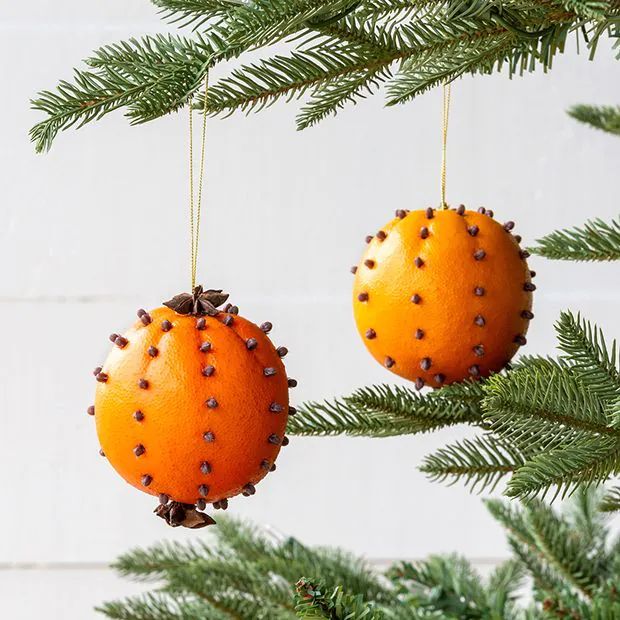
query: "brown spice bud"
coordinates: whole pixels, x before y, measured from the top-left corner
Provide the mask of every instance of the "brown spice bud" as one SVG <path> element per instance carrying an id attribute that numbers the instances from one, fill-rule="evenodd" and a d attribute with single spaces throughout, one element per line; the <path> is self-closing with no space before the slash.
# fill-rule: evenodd
<path id="1" fill-rule="evenodd" d="M 171 330 L 173 326 L 172 323 L 168 320 L 163 320 L 161 326 L 162 331 L 167 332 Z"/>
<path id="2" fill-rule="evenodd" d="M 281 358 L 285 357 L 288 353 L 288 349 L 286 347 L 282 346 L 281 346 L 277 348 L 276 351 L 279 357 Z"/>
<path id="3" fill-rule="evenodd" d="M 107 382 L 109 377 L 106 373 L 101 372 L 97 374 L 96 379 L 98 382 L 105 383 Z"/>
<path id="4" fill-rule="evenodd" d="M 142 411 L 138 410 L 134 412 L 133 417 L 136 421 L 140 422 L 143 421 L 144 417 L 145 417 Z"/>
<path id="5" fill-rule="evenodd" d="M 139 380 L 138 384 L 141 389 L 148 389 L 149 387 L 149 381 L 143 378 Z"/>
<path id="6" fill-rule="evenodd" d="M 461 204 L 460 204 L 458 208 L 456 210 L 457 214 L 461 216 L 464 215 L 465 211 L 465 205 Z"/>
<path id="7" fill-rule="evenodd" d="M 215 436 L 213 432 L 209 431 L 208 431 L 203 434 L 203 438 L 205 442 L 210 443 L 214 442 L 215 440 Z"/>
<path id="8" fill-rule="evenodd" d="M 521 313 L 521 317 L 525 319 L 530 320 L 534 318 L 534 314 L 531 311 L 527 310 L 523 310 Z"/>
<path id="9" fill-rule="evenodd" d="M 529 273 L 531 278 L 533 278 L 537 276 L 536 271 L 530 270 Z"/>
<path id="10" fill-rule="evenodd" d="M 491 210 L 487 210 L 486 213 L 486 215 L 492 218 L 494 217 L 494 212 Z"/>
<path id="11" fill-rule="evenodd" d="M 375 261 L 370 259 L 366 259 L 364 262 L 364 264 L 367 268 L 371 269 L 374 268 L 375 264 Z"/>
<path id="12" fill-rule="evenodd" d="M 416 293 L 411 298 L 412 303 L 417 304 L 419 304 L 422 300 L 421 296 L 420 295 Z"/>
<path id="13" fill-rule="evenodd" d="M 477 315 L 474 320 L 474 322 L 477 326 L 481 327 L 485 326 L 486 322 L 485 318 L 481 315 Z"/>
<path id="14" fill-rule="evenodd" d="M 116 339 L 114 343 L 115 343 L 115 345 L 122 349 L 123 348 L 128 344 L 128 340 L 122 336 L 119 335 Z"/>
<path id="15" fill-rule="evenodd" d="M 229 309 L 230 314 L 237 315 L 239 314 L 239 310 L 238 306 L 234 305 Z"/>
<path id="16" fill-rule="evenodd" d="M 196 329 L 203 331 L 206 327 L 206 321 L 204 317 L 200 317 L 196 322 Z"/>
<path id="17" fill-rule="evenodd" d="M 484 296 L 486 291 L 485 290 L 483 287 L 477 286 L 479 287 L 475 287 L 474 292 L 475 295 L 478 296 Z"/>
<path id="18" fill-rule="evenodd" d="M 526 339 L 523 335 L 519 334 L 515 336 L 514 341 L 516 343 L 520 345 L 521 346 L 523 346 L 527 344 L 527 340 Z"/>
<path id="19" fill-rule="evenodd" d="M 255 338 L 249 338 L 246 342 L 246 348 L 249 350 L 253 350 L 257 348 L 258 342 Z"/>
<path id="20" fill-rule="evenodd" d="M 484 346 L 481 344 L 477 344 L 479 345 L 474 346 L 472 350 L 473 350 L 474 354 L 479 357 L 483 357 L 485 353 Z"/>
<path id="21" fill-rule="evenodd" d="M 509 232 L 514 229 L 515 223 L 512 221 L 508 221 L 503 224 L 503 228 L 508 232 Z"/>
<path id="22" fill-rule="evenodd" d="M 384 241 L 385 240 L 387 236 L 385 232 L 382 230 L 381 230 L 377 232 L 376 236 L 380 241 Z"/>
<path id="23" fill-rule="evenodd" d="M 289 438 L 286 436 L 284 436 L 282 440 L 281 445 L 284 447 L 288 446 L 290 442 Z"/>
<path id="24" fill-rule="evenodd" d="M 479 249 L 475 251 L 473 255 L 475 259 L 475 260 L 479 261 L 484 259 L 486 255 L 486 253 L 483 249 Z"/>
<path id="25" fill-rule="evenodd" d="M 268 442 L 271 444 L 276 445 L 280 445 L 280 439 L 278 435 L 274 433 L 268 437 Z"/>
<path id="26" fill-rule="evenodd" d="M 267 367 L 263 369 L 263 372 L 264 376 L 268 377 L 276 375 L 277 372 L 275 368 L 271 367 Z"/>
<path id="27" fill-rule="evenodd" d="M 420 368 L 425 371 L 427 371 L 431 368 L 432 362 L 430 358 L 428 357 L 424 357 L 420 362 Z"/>
<path id="28" fill-rule="evenodd" d="M 95 377 L 102 372 L 102 367 L 100 366 L 98 366 L 93 370 L 93 374 Z"/>
<path id="29" fill-rule="evenodd" d="M 478 213 L 484 214 L 486 213 L 486 209 L 483 207 L 479 207 L 477 211 L 478 211 Z"/>
<path id="30" fill-rule="evenodd" d="M 163 494 L 163 493 L 159 495 L 158 499 L 160 504 L 163 505 L 167 505 L 170 500 L 169 496 L 167 494 Z"/>
<path id="31" fill-rule="evenodd" d="M 88 407 L 87 410 L 88 415 L 94 416 L 95 414 L 95 407 L 92 405 Z"/>
<path id="32" fill-rule="evenodd" d="M 369 243 L 373 240 L 373 236 L 372 235 L 368 235 L 365 237 L 365 241 L 367 244 Z"/>
<path id="33" fill-rule="evenodd" d="M 400 219 L 404 219 L 406 217 L 407 213 L 406 211 L 402 209 L 398 209 L 395 213 L 396 217 Z"/>
<path id="34" fill-rule="evenodd" d="M 288 378 L 287 383 L 289 388 L 293 388 L 297 387 L 298 383 L 296 379 L 290 378 Z"/>
<path id="35" fill-rule="evenodd" d="M 105 458 L 105 456 L 106 456 L 104 451 L 103 450 L 102 448 L 101 450 L 100 448 L 99 453 L 100 456 Z"/>
<path id="36" fill-rule="evenodd" d="M 291 406 L 289 406 L 288 410 L 288 414 L 289 416 L 293 416 L 297 414 L 297 410 L 295 407 Z"/>
<path id="37" fill-rule="evenodd" d="M 429 234 L 429 231 L 427 227 L 422 227 L 420 230 L 420 236 L 423 240 L 424 239 L 428 238 Z"/>
<path id="38" fill-rule="evenodd" d="M 146 474 L 142 476 L 141 480 L 141 484 L 146 487 L 148 487 L 151 483 L 153 479 L 152 480 L 152 476 Z"/>
<path id="39" fill-rule="evenodd" d="M 203 461 L 200 466 L 200 470 L 202 474 L 207 475 L 211 473 L 212 472 L 212 468 L 209 462 L 205 461 Z"/>
<path id="40" fill-rule="evenodd" d="M 205 353 L 210 351 L 212 346 L 210 342 L 204 342 L 200 345 L 199 350 L 204 353 Z"/>
<path id="41" fill-rule="evenodd" d="M 272 330 L 273 326 L 271 322 L 264 322 L 260 327 L 261 331 L 262 331 L 267 334 Z"/>
<path id="42" fill-rule="evenodd" d="M 202 511 L 206 510 L 206 504 L 207 506 L 205 499 L 201 498 L 199 498 L 195 503 L 197 510 Z M 215 509 L 215 504 L 214 507 Z"/>
<path id="43" fill-rule="evenodd" d="M 536 290 L 536 285 L 530 282 L 526 282 L 523 286 L 523 290 L 527 292 L 532 292 Z"/>
<path id="44" fill-rule="evenodd" d="M 440 373 L 434 375 L 434 381 L 440 385 L 444 383 L 446 378 L 444 374 Z"/>
<path id="45" fill-rule="evenodd" d="M 420 257 L 416 257 L 415 261 L 414 259 L 414 265 L 415 263 L 416 267 L 421 268 L 424 264 L 424 262 L 422 258 Z"/>
<path id="46" fill-rule="evenodd" d="M 276 402 L 272 402 L 269 407 L 269 411 L 275 413 L 281 413 L 284 409 L 282 405 Z"/>
<path id="47" fill-rule="evenodd" d="M 247 497 L 255 494 L 256 490 L 254 485 L 250 483 L 247 483 L 243 488 L 243 495 Z"/>
<path id="48" fill-rule="evenodd" d="M 428 207 L 425 212 L 427 219 L 432 219 L 434 216 L 434 210 L 430 207 Z"/>
<path id="49" fill-rule="evenodd" d="M 478 377 L 480 374 L 480 369 L 478 365 L 473 365 L 468 368 L 468 370 L 469 374 L 474 377 Z"/>
<path id="50" fill-rule="evenodd" d="M 388 355 L 385 359 L 384 364 L 388 369 L 391 368 L 395 365 L 395 360 L 389 356 Z"/>
<path id="51" fill-rule="evenodd" d="M 141 308 L 137 310 L 137 314 L 138 318 L 140 318 L 147 313 L 146 312 L 144 309 Z"/>
<path id="52" fill-rule="evenodd" d="M 269 461 L 265 459 L 261 461 L 261 468 L 267 470 L 265 471 L 269 471 L 271 467 L 271 465 Z"/>
<path id="53" fill-rule="evenodd" d="M 150 356 L 154 358 L 155 356 L 156 358 L 159 353 L 159 350 L 154 346 L 150 346 L 147 351 L 149 355 Z"/>
<path id="54" fill-rule="evenodd" d="M 223 323 L 224 325 L 229 327 L 233 325 L 234 321 L 234 317 L 233 316 L 229 314 L 224 318 Z"/>
<path id="55" fill-rule="evenodd" d="M 517 243 L 521 243 L 522 239 L 523 238 L 519 235 L 514 235 L 514 238 Z"/>
<path id="56" fill-rule="evenodd" d="M 142 444 L 138 444 L 133 448 L 133 452 L 136 457 L 139 457 L 145 453 L 145 448 Z"/>
<path id="57" fill-rule="evenodd" d="M 214 409 L 218 407 L 218 401 L 213 397 L 211 397 L 205 401 L 205 405 L 210 409 Z"/>
<path id="58" fill-rule="evenodd" d="M 203 497 L 207 497 L 207 496 L 209 492 L 209 486 L 204 484 L 203 484 L 199 486 L 198 489 L 199 494 Z"/>
<path id="59" fill-rule="evenodd" d="M 525 260 L 526 259 L 530 257 L 530 253 L 526 250 L 520 250 L 519 253 L 520 258 Z"/>
<path id="60" fill-rule="evenodd" d="M 144 313 L 140 318 L 141 322 L 146 326 L 148 325 L 152 322 L 152 318 L 151 317 L 148 313 Z"/>
<path id="61" fill-rule="evenodd" d="M 376 338 L 376 333 L 374 329 L 370 328 L 366 331 L 365 336 L 366 338 L 370 340 Z"/>
<path id="62" fill-rule="evenodd" d="M 467 228 L 467 231 L 470 236 L 474 237 L 478 234 L 479 230 L 479 227 L 476 225 L 472 225 Z"/>
<path id="63" fill-rule="evenodd" d="M 116 339 L 119 335 L 115 333 L 111 333 L 113 334 L 110 334 L 109 339 L 112 343 L 115 343 Z"/>
<path id="64" fill-rule="evenodd" d="M 422 329 L 418 328 L 415 333 L 415 338 L 419 340 L 423 339 L 425 333 Z"/>
<path id="65" fill-rule="evenodd" d="M 202 369 L 202 375 L 206 377 L 208 377 L 212 376 L 215 372 L 215 367 L 212 365 L 208 365 Z"/>
<path id="66" fill-rule="evenodd" d="M 424 387 L 425 383 L 424 379 L 420 378 L 422 377 L 417 377 L 415 381 L 415 387 L 418 391 L 422 389 Z"/>
<path id="67" fill-rule="evenodd" d="M 355 275 L 357 271 L 357 266 L 352 266 L 350 270 L 352 274 L 354 274 Z"/>
<path id="68" fill-rule="evenodd" d="M 363 292 L 358 295 L 358 299 L 360 302 L 364 302 L 368 301 L 369 297 L 369 296 L 367 292 Z"/>

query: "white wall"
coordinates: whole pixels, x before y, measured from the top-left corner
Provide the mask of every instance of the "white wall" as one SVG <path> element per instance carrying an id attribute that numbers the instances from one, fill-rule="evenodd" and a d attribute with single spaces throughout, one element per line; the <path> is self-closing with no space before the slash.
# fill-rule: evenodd
<path id="1" fill-rule="evenodd" d="M 133 589 L 106 572 L 105 564 L 127 548 L 165 538 L 190 539 L 191 533 L 170 530 L 150 515 L 154 501 L 124 484 L 99 456 L 93 421 L 83 412 L 94 396 L 91 371 L 108 350 L 107 334 L 131 323 L 137 306 L 151 307 L 188 286 L 186 156 L 187 118 L 185 113 L 134 129 L 118 114 L 79 132 L 61 135 L 49 156 L 35 156 L 26 131 L 40 117 L 29 110 L 28 100 L 40 88 L 51 87 L 96 45 L 162 28 L 148 0 L 2 2 L 0 26 L 1 111 L 0 120 L 0 329 L 4 353 L 0 358 L 0 486 L 5 504 L 0 514 L 0 599 L 12 620 L 36 618 L 93 618 L 92 605 Z M 276 342 L 288 345 L 290 375 L 300 378 L 297 400 L 326 398 L 372 382 L 392 381 L 392 376 L 372 361 L 357 338 L 351 318 L 349 266 L 358 260 L 366 233 L 375 231 L 398 208 L 419 208 L 438 201 L 440 94 L 437 90 L 404 107 L 382 110 L 380 98 L 371 99 L 306 132 L 294 131 L 294 108 L 280 105 L 260 115 L 210 121 L 205 212 L 199 278 L 210 286 L 226 287 L 249 319 L 274 321 Z M 578 125 L 563 113 L 572 102 L 620 102 L 617 64 L 603 47 L 595 63 L 571 54 L 559 59 L 553 72 L 510 81 L 505 77 L 466 79 L 454 85 L 449 148 L 448 195 L 453 202 L 492 207 L 500 219 L 514 219 L 526 243 L 558 227 L 581 224 L 589 216 L 616 216 L 619 140 Z M 338 544 L 376 560 L 458 550 L 483 565 L 507 554 L 501 532 L 486 514 L 479 499 L 463 490 L 429 483 L 415 468 L 424 454 L 463 433 L 454 430 L 438 435 L 380 440 L 350 439 L 294 439 L 255 498 L 233 501 L 230 512 L 272 525 L 311 543 Z M 563 307 L 581 311 L 617 337 L 619 267 L 563 264 L 532 259 L 539 277 L 528 353 L 553 352 L 552 324 Z"/>

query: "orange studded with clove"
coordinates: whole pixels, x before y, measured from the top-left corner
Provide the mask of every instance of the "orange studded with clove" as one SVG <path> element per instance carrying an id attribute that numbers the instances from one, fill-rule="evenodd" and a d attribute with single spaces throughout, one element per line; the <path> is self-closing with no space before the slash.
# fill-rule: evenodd
<path id="1" fill-rule="evenodd" d="M 200 289 L 199 295 L 194 294 L 194 302 L 202 296 L 202 306 L 175 298 L 168 303 L 171 307 L 161 307 L 149 312 L 138 310 L 138 320 L 124 335 L 111 334 L 115 346 L 96 375 L 98 380 L 94 407 L 88 411 L 95 416 L 100 445 L 110 463 L 125 480 L 137 488 L 158 497 L 161 504 L 177 503 L 177 514 L 189 506 L 203 509 L 210 502 L 217 508 L 227 508 L 229 497 L 253 494 L 257 483 L 273 470 L 280 448 L 289 442 L 284 435 L 289 413 L 295 413 L 289 405 L 288 389 L 296 383 L 287 377 L 282 358 L 287 352 L 285 347 L 276 348 L 269 340 L 270 322 L 258 326 L 238 315 L 236 307 L 227 306 L 223 311 L 217 310 L 214 298 Z M 169 512 L 164 517 L 173 525 L 183 524 L 171 522 Z"/>
<path id="2" fill-rule="evenodd" d="M 372 356 L 391 371 L 414 382 L 418 390 L 425 386 L 437 387 L 470 378 L 484 377 L 503 368 L 526 341 L 525 337 L 532 314 L 533 273 L 529 270 L 526 261 L 528 254 L 519 247 L 520 238 L 512 234 L 513 223 L 500 224 L 493 219 L 493 212 L 480 207 L 477 212 L 466 210 L 462 205 L 457 209 L 397 211 L 396 217 L 371 238 L 359 265 L 351 271 L 355 274 L 353 293 L 354 314 L 359 333 Z"/>

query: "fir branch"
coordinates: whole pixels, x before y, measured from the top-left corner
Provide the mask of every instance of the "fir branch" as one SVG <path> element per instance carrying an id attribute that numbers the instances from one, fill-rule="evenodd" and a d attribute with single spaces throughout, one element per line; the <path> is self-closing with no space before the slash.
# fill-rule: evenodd
<path id="1" fill-rule="evenodd" d="M 355 595 L 345 592 L 341 585 L 329 590 L 322 580 L 316 581 L 303 577 L 296 583 L 296 611 L 299 618 L 325 618 L 329 620 L 381 620 L 385 617 L 370 604 L 365 602 L 360 595 Z"/>
<path id="2" fill-rule="evenodd" d="M 568 114 L 575 119 L 590 126 L 612 134 L 620 135 L 620 106 L 606 106 L 584 105 L 574 105 L 568 110 Z"/>
<path id="3" fill-rule="evenodd" d="M 431 480 L 440 482 L 450 478 L 450 485 L 462 480 L 473 491 L 484 491 L 492 492 L 503 477 L 516 471 L 526 462 L 524 455 L 515 447 L 490 435 L 482 435 L 471 440 L 466 439 L 444 447 L 438 450 L 433 454 L 426 456 L 419 469 L 428 475 Z"/>
<path id="4" fill-rule="evenodd" d="M 507 496 L 525 499 L 542 493 L 543 498 L 552 488 L 556 488 L 554 498 L 561 494 L 563 498 L 573 492 L 581 485 L 601 484 L 612 474 L 617 473 L 620 468 L 620 444 L 617 439 L 608 437 L 592 437 L 583 439 L 564 448 L 547 450 L 535 456 L 519 468 L 508 483 Z"/>
<path id="5" fill-rule="evenodd" d="M 33 127 L 30 134 L 38 152 L 49 149 L 58 132 L 74 126 L 79 128 L 121 107 L 129 107 L 128 115 L 134 123 L 142 122 L 172 111 L 185 103 L 190 95 L 200 84 L 207 68 L 212 51 L 204 41 L 196 43 L 181 37 L 159 35 L 100 48 L 87 62 L 94 68 L 90 71 L 76 70 L 73 82 L 61 81 L 56 91 L 45 91 L 32 101 L 32 107 L 47 114 L 47 118 Z"/>
<path id="6" fill-rule="evenodd" d="M 468 382 L 445 387 L 440 390 L 423 395 L 408 388 L 397 386 L 375 386 L 359 389 L 350 396 L 331 402 L 302 404 L 296 416 L 289 419 L 288 433 L 299 435 L 338 435 L 342 434 L 381 437 L 418 433 L 456 424 L 478 424 L 482 422 L 480 404 L 483 394 L 482 383 Z"/>
<path id="7" fill-rule="evenodd" d="M 564 354 L 561 359 L 575 371 L 585 390 L 606 401 L 614 402 L 620 395 L 620 362 L 617 349 L 617 344 L 614 339 L 609 347 L 606 343 L 602 330 L 579 315 L 575 316 L 569 312 L 562 312 L 558 321 L 555 326 L 559 343 L 559 347 Z"/>
<path id="8" fill-rule="evenodd" d="M 601 567 L 599 563 L 600 559 L 591 557 L 590 549 L 578 535 L 573 535 L 568 524 L 549 507 L 539 502 L 535 502 L 525 507 L 528 522 L 538 547 L 549 564 L 573 586 L 587 597 L 592 597 L 593 593 L 600 582 Z"/>
<path id="9" fill-rule="evenodd" d="M 207 617 L 211 620 L 231 620 L 232 616 L 223 613 L 202 601 L 177 601 L 164 594 L 156 593 L 149 593 L 141 596 L 131 597 L 117 601 L 107 602 L 96 608 L 98 612 L 113 620 L 203 620 Z"/>
<path id="10" fill-rule="evenodd" d="M 202 28 L 211 20 L 229 15 L 234 10 L 244 5 L 240 0 L 150 0 L 154 5 L 160 8 L 160 13 L 162 17 L 175 24 L 181 27 L 191 26 L 195 30 Z"/>
<path id="11" fill-rule="evenodd" d="M 606 512 L 613 512 L 620 511 L 620 486 L 614 486 L 606 491 L 601 500 L 599 504 L 599 510 Z"/>
<path id="12" fill-rule="evenodd" d="M 578 261 L 611 261 L 620 260 L 620 219 L 612 220 L 610 224 L 598 219 L 588 221 L 582 228 L 575 228 L 556 231 L 542 238 L 537 240 L 538 245 L 528 249 L 532 253 L 552 259 Z"/>

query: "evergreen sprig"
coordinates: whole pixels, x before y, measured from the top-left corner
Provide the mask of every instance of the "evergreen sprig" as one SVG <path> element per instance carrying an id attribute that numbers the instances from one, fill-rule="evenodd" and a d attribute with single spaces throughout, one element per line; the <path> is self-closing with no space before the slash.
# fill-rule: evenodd
<path id="1" fill-rule="evenodd" d="M 568 114 L 577 120 L 596 128 L 612 134 L 620 135 L 620 106 L 600 106 L 580 104 L 572 107 L 568 110 Z"/>
<path id="2" fill-rule="evenodd" d="M 298 128 L 307 127 L 387 85 L 388 105 L 405 102 L 434 86 L 467 74 L 485 74 L 505 71 L 512 76 L 542 68 L 549 71 L 556 55 L 564 52 L 569 37 L 574 37 L 593 54 L 601 37 L 614 36 L 613 29 L 620 15 L 620 7 L 615 0 L 544 0 L 438 0 L 255 0 L 249 4 L 240 0 L 153 0 L 167 20 L 193 29 L 192 38 L 159 35 L 106 46 L 86 62 L 89 68 L 76 70 L 73 81 L 62 81 L 55 90 L 39 93 L 32 106 L 46 115 L 30 132 L 37 150 L 48 150 L 59 131 L 91 122 L 118 108 L 126 108 L 132 123 L 149 121 L 188 105 L 212 65 L 264 48 L 264 59 L 237 67 L 211 87 L 206 109 L 212 114 L 263 109 L 281 98 L 289 100 L 310 94 L 298 117 Z M 289 53 L 274 55 L 269 46 L 286 40 Z"/>
<path id="3" fill-rule="evenodd" d="M 371 570 L 363 560 L 336 549 L 311 548 L 292 538 L 271 535 L 240 521 L 222 518 L 212 533 L 216 538 L 192 544 L 171 543 L 128 552 L 114 564 L 122 575 L 142 580 L 146 574 L 155 579 L 149 593 L 104 604 L 97 610 L 109 618 L 122 620 L 291 620 L 295 618 L 325 618 L 331 620 L 542 620 L 559 617 L 586 620 L 611 620 L 619 617 L 620 601 L 617 585 L 620 581 L 620 563 L 617 559 L 620 538 L 612 533 L 599 507 L 600 495 L 580 490 L 560 513 L 535 500 L 525 505 L 489 500 L 486 507 L 505 530 L 514 556 L 497 567 L 484 581 L 467 560 L 455 554 L 429 557 L 420 561 L 394 563 L 384 575 Z M 532 593 L 522 593 L 527 578 L 532 585 Z"/>
<path id="4" fill-rule="evenodd" d="M 423 394 L 404 387 L 378 386 L 363 388 L 344 398 L 320 403 L 305 403 L 289 424 L 289 433 L 301 435 L 357 435 L 377 437 L 428 432 L 456 424 L 478 427 L 484 432 L 475 437 L 449 444 L 426 457 L 420 468 L 433 480 L 453 482 L 462 481 L 475 491 L 490 491 L 505 477 L 510 476 L 506 491 L 509 496 L 524 498 L 551 493 L 551 497 L 570 494 L 581 485 L 598 485 L 620 471 L 620 369 L 616 343 L 607 344 L 601 330 L 579 316 L 564 311 L 556 325 L 561 354 L 557 360 L 538 357 L 523 357 L 511 370 L 494 375 L 485 381 L 456 384 Z"/>
<path id="5" fill-rule="evenodd" d="M 533 253 L 550 259 L 578 261 L 613 261 L 620 260 L 620 218 L 607 223 L 599 219 L 590 220 L 581 228 L 574 228 L 556 231 L 538 240 L 538 245 L 528 249 Z"/>

